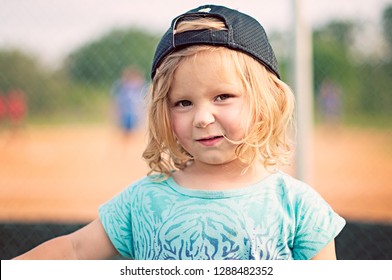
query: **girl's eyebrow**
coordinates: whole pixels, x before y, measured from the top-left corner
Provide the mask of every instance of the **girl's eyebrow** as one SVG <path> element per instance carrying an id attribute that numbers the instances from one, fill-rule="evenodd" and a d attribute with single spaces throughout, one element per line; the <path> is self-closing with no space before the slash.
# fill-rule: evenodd
<path id="1" fill-rule="evenodd" d="M 168 96 L 168 100 L 169 102 L 174 104 L 175 103 L 182 100 L 188 100 L 191 98 L 188 96 L 178 94 L 180 95 L 177 95 L 169 94 Z"/>
<path id="2" fill-rule="evenodd" d="M 169 91 L 168 95 L 169 99 L 187 98 L 191 98 L 192 97 L 192 93 L 187 91 Z"/>

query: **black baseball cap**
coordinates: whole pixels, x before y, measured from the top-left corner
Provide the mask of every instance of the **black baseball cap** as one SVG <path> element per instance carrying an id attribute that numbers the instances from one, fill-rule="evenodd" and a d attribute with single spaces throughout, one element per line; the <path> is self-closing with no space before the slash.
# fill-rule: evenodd
<path id="1" fill-rule="evenodd" d="M 255 19 L 248 15 L 232 9 L 223 6 L 209 5 L 204 5 L 187 12 L 174 18 L 170 27 L 163 36 L 158 45 L 154 56 L 151 73 L 151 78 L 153 78 L 160 63 L 166 56 L 174 51 L 193 45 L 207 45 L 222 46 L 243 52 L 251 56 L 261 63 L 279 78 L 280 76 L 275 55 L 262 25 Z M 201 17 L 212 17 L 222 20 L 226 26 L 227 30 L 195 30 L 178 33 L 175 32 L 176 26 L 179 21 L 185 20 L 193 20 Z"/>

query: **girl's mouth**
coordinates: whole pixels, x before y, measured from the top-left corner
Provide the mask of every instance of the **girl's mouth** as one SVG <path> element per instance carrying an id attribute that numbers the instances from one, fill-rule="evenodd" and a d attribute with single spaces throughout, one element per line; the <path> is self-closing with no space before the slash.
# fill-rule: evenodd
<path id="1" fill-rule="evenodd" d="M 223 136 L 212 136 L 210 137 L 202 138 L 197 140 L 197 142 L 198 142 L 205 146 L 212 146 L 216 144 L 222 140 L 223 138 Z"/>

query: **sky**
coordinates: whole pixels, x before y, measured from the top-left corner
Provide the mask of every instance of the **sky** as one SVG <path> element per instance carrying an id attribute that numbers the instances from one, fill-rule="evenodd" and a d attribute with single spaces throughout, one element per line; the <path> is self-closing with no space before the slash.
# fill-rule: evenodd
<path id="1" fill-rule="evenodd" d="M 163 33 L 168 27 L 173 17 L 188 10 L 207 3 L 214 4 L 221 4 L 249 14 L 259 20 L 268 32 L 272 30 L 289 30 L 293 19 L 294 0 L 213 0 L 207 1 L 189 0 L 34 0 L 0 0 L 0 48 L 11 48 L 15 47 L 30 52 L 50 64 L 58 63 L 73 50 L 115 28 L 122 28 L 134 25 L 148 29 L 159 34 Z M 305 19 L 310 25 L 315 26 L 322 24 L 332 19 L 350 19 L 361 18 L 365 23 L 379 20 L 383 9 L 388 5 L 392 5 L 392 0 L 300 0 L 296 2 L 302 2 L 301 11 Z"/>

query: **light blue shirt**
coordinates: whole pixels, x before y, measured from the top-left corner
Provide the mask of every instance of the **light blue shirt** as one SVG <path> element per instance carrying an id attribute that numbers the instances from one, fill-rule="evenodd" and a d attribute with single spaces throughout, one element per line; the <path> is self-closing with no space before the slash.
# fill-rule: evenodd
<path id="1" fill-rule="evenodd" d="M 99 208 L 99 212 L 102 223 L 113 245 L 125 257 L 143 260 L 166 259 L 193 259 L 197 260 L 214 259 L 241 259 L 246 260 L 257 259 L 310 259 L 335 238 L 345 225 L 345 220 L 335 213 L 316 191 L 309 186 L 282 172 L 278 172 L 255 184 L 241 189 L 222 191 L 207 191 L 188 189 L 177 184 L 172 177 L 160 182 L 154 181 L 152 177 L 145 177 L 133 184 Z"/>

